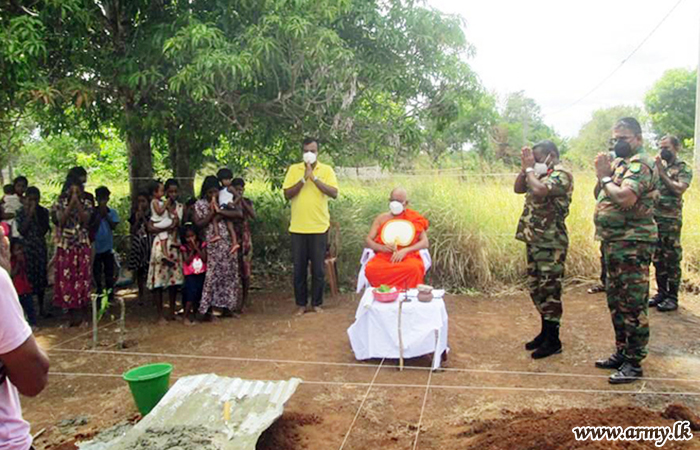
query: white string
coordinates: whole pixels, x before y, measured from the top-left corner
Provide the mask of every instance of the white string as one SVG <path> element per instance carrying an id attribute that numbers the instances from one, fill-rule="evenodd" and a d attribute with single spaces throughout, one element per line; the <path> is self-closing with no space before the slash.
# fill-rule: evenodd
<path id="1" fill-rule="evenodd" d="M 376 379 L 380 371 L 384 361 L 383 358 L 378 366 L 365 394 L 357 411 L 343 440 L 339 448 L 339 450 L 343 449 L 347 441 L 357 419 L 362 409 Z"/>
<path id="2" fill-rule="evenodd" d="M 52 346 L 52 350 L 59 350 L 58 347 L 74 341 L 87 335 L 91 334 L 93 331 L 92 329 L 84 333 L 82 333 L 74 337 L 62 342 L 53 347 Z M 98 331 L 103 329 L 109 326 L 113 325 L 119 321 L 115 320 L 113 321 L 108 323 L 99 327 L 98 326 Z M 62 350 L 64 349 L 59 349 Z"/>
<path id="3" fill-rule="evenodd" d="M 99 350 L 61 349 L 50 349 L 49 353 L 55 352 L 62 353 L 76 353 L 147 357 L 221 360 L 227 361 L 280 364 L 313 365 L 343 367 L 375 368 L 381 365 L 369 363 L 350 363 L 315 361 L 287 360 L 275 359 L 220 356 L 177 354 Z M 567 377 L 607 379 L 608 375 L 598 375 L 549 372 L 537 372 L 502 370 L 455 368 L 441 368 L 440 370 L 447 372 L 493 374 L 525 376 Z M 700 383 L 700 379 L 653 377 L 644 377 L 644 380 L 651 381 L 678 382 Z M 405 366 L 406 370 L 425 370 L 432 371 L 432 368 L 426 367 Z"/>
<path id="4" fill-rule="evenodd" d="M 426 405 L 431 383 L 432 371 L 429 374 L 425 392 L 418 423 L 413 448 L 413 450 L 416 450 L 419 438 L 420 430 L 422 423 L 423 418 Z"/>
<path id="5" fill-rule="evenodd" d="M 548 393 L 567 393 L 590 394 L 607 394 L 624 395 L 683 396 L 700 397 L 700 392 L 694 391 L 658 391 L 624 390 L 588 389 L 544 388 L 532 388 L 511 386 L 459 385 L 437 385 L 431 384 L 430 389 L 461 390 L 509 391 Z M 351 382 L 302 380 L 302 384 L 328 386 L 348 386 L 382 388 L 392 388 L 423 389 L 427 387 L 423 384 L 379 383 L 374 382 L 379 371 L 378 369 L 371 383 L 363 382 Z M 48 374 L 53 376 L 82 377 L 122 378 L 122 375 L 117 374 L 84 373 L 78 372 L 51 372 Z M 184 377 L 184 375 L 171 377 L 176 379 Z"/>

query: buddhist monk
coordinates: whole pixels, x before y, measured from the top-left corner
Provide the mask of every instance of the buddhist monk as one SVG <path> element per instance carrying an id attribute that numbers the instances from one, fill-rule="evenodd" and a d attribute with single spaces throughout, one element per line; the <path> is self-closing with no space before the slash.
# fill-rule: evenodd
<path id="1" fill-rule="evenodd" d="M 372 249 L 377 255 L 366 264 L 366 276 L 372 287 L 377 287 L 383 284 L 401 289 L 414 288 L 418 285 L 423 283 L 425 272 L 424 263 L 418 251 L 429 248 L 427 232 L 429 225 L 428 220 L 414 210 L 407 208 L 408 198 L 406 190 L 402 188 L 397 188 L 392 191 L 389 201 L 389 212 L 382 213 L 374 221 L 366 239 L 366 246 Z"/>

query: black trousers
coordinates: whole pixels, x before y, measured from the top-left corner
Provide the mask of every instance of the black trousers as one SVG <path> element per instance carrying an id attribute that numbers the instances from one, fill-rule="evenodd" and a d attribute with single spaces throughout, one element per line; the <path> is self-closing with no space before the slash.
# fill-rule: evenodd
<path id="1" fill-rule="evenodd" d="M 294 267 L 294 289 L 296 304 L 300 307 L 305 307 L 308 302 L 308 286 L 307 282 L 309 261 L 311 262 L 312 282 L 312 306 L 321 306 L 323 302 L 324 281 L 324 263 L 327 245 L 327 232 L 320 234 L 303 234 L 291 233 L 291 238 Z"/>
<path id="2" fill-rule="evenodd" d="M 103 252 L 95 255 L 93 266 L 93 275 L 96 285 L 97 295 L 101 294 L 104 288 L 111 291 L 109 296 L 109 300 L 112 301 L 114 297 L 114 278 L 115 260 L 112 252 Z M 100 300 L 100 306 L 101 304 L 101 298 Z"/>

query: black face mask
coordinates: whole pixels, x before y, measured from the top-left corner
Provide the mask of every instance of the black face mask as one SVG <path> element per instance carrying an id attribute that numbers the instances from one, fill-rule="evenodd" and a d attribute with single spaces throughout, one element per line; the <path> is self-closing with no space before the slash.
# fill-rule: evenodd
<path id="1" fill-rule="evenodd" d="M 660 154 L 661 158 L 666 161 L 669 162 L 673 159 L 674 155 L 673 152 L 667 149 L 663 149 Z"/>
<path id="2" fill-rule="evenodd" d="M 629 143 L 623 140 L 618 140 L 615 144 L 613 149 L 617 157 L 624 158 L 629 157 L 632 153 L 632 149 Z"/>

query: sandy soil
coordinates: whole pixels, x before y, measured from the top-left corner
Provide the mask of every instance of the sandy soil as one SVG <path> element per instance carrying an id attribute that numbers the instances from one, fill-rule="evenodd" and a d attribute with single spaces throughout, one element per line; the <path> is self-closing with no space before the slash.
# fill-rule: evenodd
<path id="1" fill-rule="evenodd" d="M 351 325 L 359 297 L 350 294 L 327 300 L 325 313 L 293 317 L 294 303 L 290 293 L 255 292 L 252 306 L 243 317 L 187 327 L 175 322 L 162 326 L 154 324 L 154 314 L 149 306 L 139 306 L 134 298 L 128 299 L 127 336 L 131 347 L 117 351 L 115 325 L 102 329 L 99 350 L 115 353 L 95 354 L 81 352 L 90 348 L 90 335 L 79 336 L 88 330 L 59 328 L 56 321 L 38 331 L 38 340 L 50 353 L 53 374 L 48 387 L 37 399 L 22 398 L 24 413 L 34 433 L 44 430 L 35 447 L 69 450 L 76 435 L 86 435 L 135 417 L 136 409 L 120 373 L 142 364 L 164 361 L 174 364 L 174 377 L 202 373 L 245 378 L 284 379 L 295 376 L 311 382 L 331 382 L 335 384 L 302 384 L 287 405 L 284 416 L 261 438 L 259 449 L 338 449 L 345 440 L 344 449 L 431 449 L 498 448 L 549 449 L 582 448 L 654 448 L 653 443 L 625 442 L 616 447 L 576 446 L 564 439 L 577 419 L 592 423 L 632 424 L 631 416 L 643 424 L 673 424 L 672 420 L 660 415 L 671 403 L 683 406 L 696 413 L 700 410 L 700 297 L 684 296 L 680 311 L 665 314 L 650 312 L 652 333 L 649 357 L 644 365 L 646 380 L 632 385 L 613 387 L 607 383 L 608 372 L 593 368 L 593 361 L 613 351 L 613 333 L 603 295 L 587 295 L 583 286 L 566 290 L 562 334 L 564 353 L 535 362 L 522 347 L 537 332 L 540 324 L 533 306 L 525 294 L 498 296 L 448 296 L 450 356 L 445 370 L 430 374 L 428 356 L 408 361 L 404 372 L 397 371 L 397 361 L 371 361 L 356 363 L 345 330 Z M 667 448 L 700 448 L 700 433 L 692 441 Z M 520 435 L 531 430 L 522 440 L 509 441 L 507 436 Z M 80 421 L 60 422 L 83 417 L 88 421 L 82 426 Z M 376 374 L 376 386 L 367 387 Z"/>

